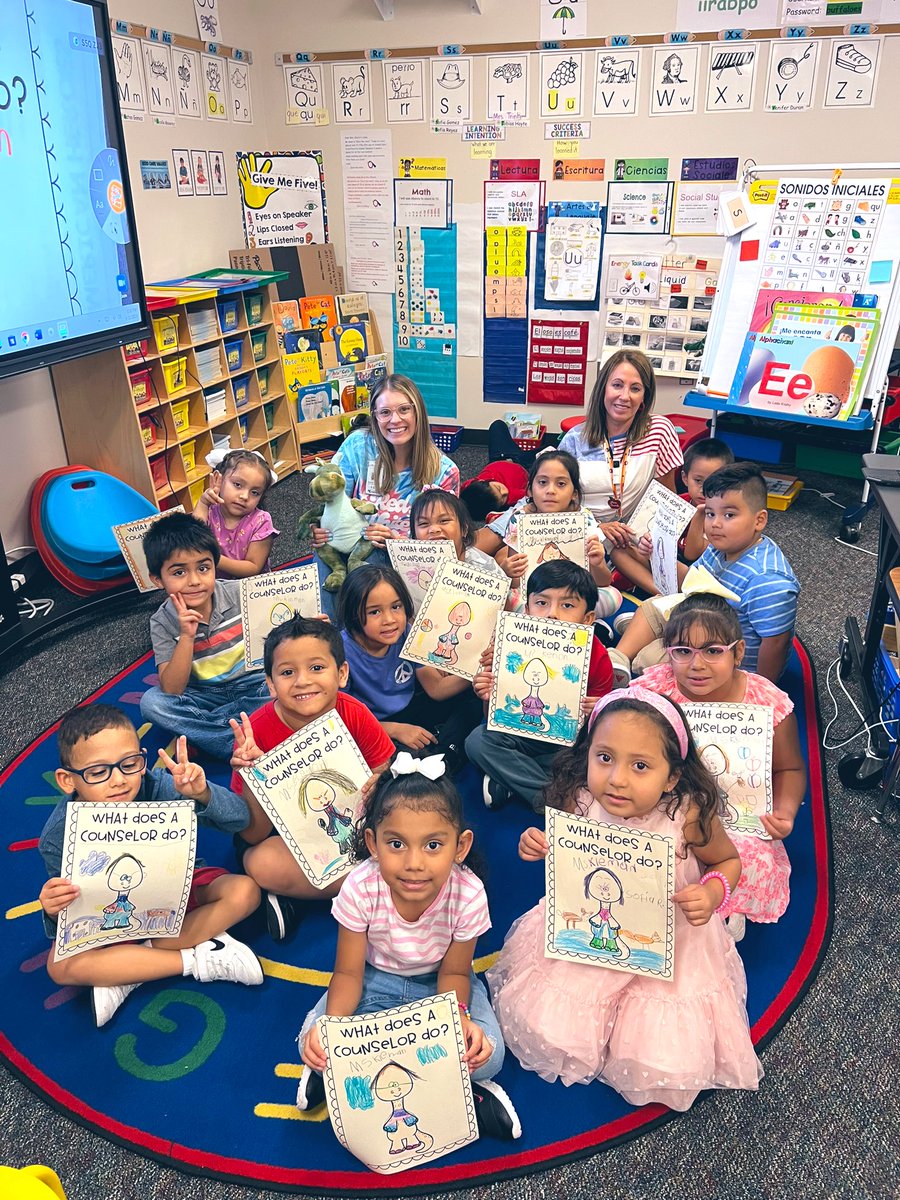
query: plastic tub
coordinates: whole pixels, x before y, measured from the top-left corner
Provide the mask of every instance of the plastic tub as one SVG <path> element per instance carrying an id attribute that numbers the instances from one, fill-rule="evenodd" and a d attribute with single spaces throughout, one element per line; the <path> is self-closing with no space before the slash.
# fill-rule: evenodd
<path id="1" fill-rule="evenodd" d="M 190 473 L 196 469 L 196 439 L 191 439 L 181 444 L 181 449 L 185 472 Z"/>
<path id="2" fill-rule="evenodd" d="M 260 396 L 264 398 L 268 394 L 269 378 L 269 367 L 265 366 L 257 368 L 257 378 Z"/>
<path id="3" fill-rule="evenodd" d="M 168 394 L 172 395 L 184 389 L 187 385 L 187 355 L 180 355 L 175 358 L 161 362 L 162 369 Z"/>
<path id="4" fill-rule="evenodd" d="M 176 434 L 180 434 L 186 431 L 189 427 L 189 402 L 187 401 L 171 404 L 171 409 L 174 427 Z"/>
<path id="5" fill-rule="evenodd" d="M 275 406 L 274 401 L 263 405 L 263 413 L 267 431 L 271 431 L 273 429 L 275 422 Z"/>
<path id="6" fill-rule="evenodd" d="M 220 326 L 223 333 L 229 333 L 236 329 L 238 324 L 238 302 L 236 298 L 232 297 L 217 300 L 217 306 Z"/>
<path id="7" fill-rule="evenodd" d="M 149 369 L 130 372 L 130 383 L 133 400 L 136 405 L 144 404 L 151 400 L 153 396 L 151 373 Z"/>
<path id="8" fill-rule="evenodd" d="M 249 325 L 253 325 L 257 324 L 261 321 L 263 313 L 263 298 L 262 294 L 258 292 L 246 294 L 244 302 L 247 319 Z"/>
<path id="9" fill-rule="evenodd" d="M 266 354 L 268 329 L 263 329 L 252 334 L 251 339 L 252 349 L 254 362 L 258 363 L 264 361 Z"/>
<path id="10" fill-rule="evenodd" d="M 178 325 L 177 316 L 165 315 L 152 318 L 152 322 L 157 350 L 161 352 L 171 351 L 178 346 Z"/>
<path id="11" fill-rule="evenodd" d="M 228 370 L 232 373 L 241 369 L 243 352 L 243 340 L 239 338 L 224 342 L 224 346 Z"/>
<path id="12" fill-rule="evenodd" d="M 240 417 L 238 421 L 241 433 L 243 443 L 246 444 L 249 436 L 249 417 L 245 415 Z"/>
<path id="13" fill-rule="evenodd" d="M 432 424 L 430 428 L 432 439 L 440 450 L 449 453 L 456 449 L 461 442 L 464 430 L 460 427 Z"/>
<path id="14" fill-rule="evenodd" d="M 235 407 L 239 409 L 247 405 L 250 398 L 250 375 L 242 375 L 234 377 L 233 384 Z"/>
<path id="15" fill-rule="evenodd" d="M 141 414 L 140 418 L 140 424 L 143 443 L 147 447 L 151 447 L 157 442 L 157 435 L 155 423 L 149 415 Z"/>
<path id="16" fill-rule="evenodd" d="M 228 451 L 231 447 L 230 443 L 231 439 L 229 434 L 217 434 L 212 432 L 213 450 L 224 450 Z"/>
<path id="17" fill-rule="evenodd" d="M 166 488 L 168 483 L 166 457 L 164 454 L 156 458 L 150 460 L 150 467 L 151 475 L 155 489 L 160 490 Z"/>
<path id="18" fill-rule="evenodd" d="M 148 339 L 141 339 L 140 341 L 128 343 L 123 346 L 123 355 L 127 363 L 143 361 L 149 352 L 149 343 Z"/>
<path id="19" fill-rule="evenodd" d="M 191 509 L 195 508 L 206 489 L 206 480 L 199 480 L 189 486 L 189 491 L 191 503 Z"/>

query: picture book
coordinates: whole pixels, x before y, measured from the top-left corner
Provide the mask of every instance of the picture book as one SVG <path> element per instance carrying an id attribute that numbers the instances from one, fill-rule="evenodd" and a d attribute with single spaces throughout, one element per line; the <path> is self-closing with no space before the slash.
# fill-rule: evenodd
<path id="1" fill-rule="evenodd" d="M 593 630 L 585 625 L 554 620 L 545 620 L 518 613 L 502 612 L 497 618 L 492 669 L 493 683 L 488 712 L 487 728 L 563 745 L 573 745 L 581 723 L 582 705 L 586 697 L 590 661 L 594 638 Z"/>
<path id="2" fill-rule="evenodd" d="M 335 325 L 330 332 L 336 348 L 337 357 L 340 364 L 363 364 L 368 354 L 368 331 L 366 324 L 349 323 L 342 325 Z"/>
<path id="3" fill-rule="evenodd" d="M 392 566 L 400 575 L 407 587 L 413 602 L 414 612 L 418 611 L 434 576 L 437 567 L 443 563 L 457 561 L 453 543 L 447 540 L 388 539 L 385 544 Z"/>
<path id="4" fill-rule="evenodd" d="M 380 1012 L 348 1017 L 322 1016 L 317 1024 L 327 1063 L 324 1079 L 328 1112 L 337 1140 L 372 1171 L 391 1175 L 437 1159 L 479 1138 L 469 1073 L 463 1059 L 466 1047 L 456 994 L 447 992 Z"/>
<path id="5" fill-rule="evenodd" d="M 748 333 L 728 395 L 730 405 L 832 420 L 840 419 L 854 410 L 857 394 L 853 381 L 861 379 L 857 367 L 861 351 L 861 342 L 838 342 L 791 334 Z"/>
<path id="6" fill-rule="evenodd" d="M 585 568 L 587 564 L 585 541 L 587 529 L 587 517 L 584 512 L 520 513 L 517 522 L 517 552 L 527 554 L 528 564 L 522 583 L 523 588 L 533 570 L 542 563 L 558 559 L 567 559 Z"/>
<path id="7" fill-rule="evenodd" d="M 715 779 L 723 800 L 722 824 L 738 833 L 751 834 L 764 839 L 769 837 L 758 818 L 773 811 L 772 769 L 774 721 L 772 708 L 766 705 L 706 704 L 692 702 L 682 706 L 701 757 Z"/>
<path id="8" fill-rule="evenodd" d="M 626 523 L 633 532 L 635 542 L 648 533 L 660 505 L 672 511 L 673 519 L 679 526 L 677 537 L 682 535 L 697 511 L 692 504 L 670 490 L 654 479 Z"/>
<path id="9" fill-rule="evenodd" d="M 376 383 L 387 375 L 387 366 L 382 363 L 376 363 L 356 372 L 356 408 L 369 410 L 370 405 L 370 394 Z"/>
<path id="10" fill-rule="evenodd" d="M 344 324 L 368 320 L 369 301 L 367 293 L 363 292 L 341 294 L 335 295 L 338 317 L 339 321 Z"/>
<path id="11" fill-rule="evenodd" d="M 247 669 L 257 668 L 263 664 L 264 639 L 272 629 L 290 620 L 296 615 L 313 618 L 323 612 L 318 572 L 315 563 L 303 566 L 245 578 L 240 581 L 241 614 L 244 632 L 244 656 Z"/>
<path id="12" fill-rule="evenodd" d="M 296 400 L 299 391 L 307 385 L 319 382 L 321 373 L 318 355 L 314 350 L 300 353 L 282 355 L 282 362 L 285 390 L 289 398 Z"/>
<path id="13" fill-rule="evenodd" d="M 321 366 L 322 362 L 322 343 L 324 339 L 324 331 L 320 328 L 310 328 L 284 332 L 284 354 L 299 354 L 314 351 Z"/>
<path id="14" fill-rule="evenodd" d="M 653 833 L 639 828 L 591 820 L 548 807 L 546 834 L 550 848 L 546 860 L 545 957 L 566 959 L 588 965 L 670 980 L 674 971 L 674 907 L 670 898 L 675 889 L 675 836 Z"/>
<path id="15" fill-rule="evenodd" d="M 272 302 L 272 316 L 275 329 L 279 352 L 284 352 L 285 348 L 284 339 L 285 332 L 294 332 L 300 328 L 300 314 L 297 300 L 278 300 Z"/>
<path id="16" fill-rule="evenodd" d="M 328 331 L 337 324 L 338 319 L 334 296 L 325 294 L 319 295 L 302 297 L 299 302 L 301 326 L 306 329 L 318 329 L 322 330 L 326 340 L 330 340 Z"/>
<path id="17" fill-rule="evenodd" d="M 63 958 L 91 949 L 112 944 L 178 936 L 186 913 L 195 862 L 197 821 L 192 800 L 120 804 L 73 801 L 67 805 L 60 874 L 78 886 L 80 895 L 59 914 L 56 935 L 56 957 Z"/>
<path id="18" fill-rule="evenodd" d="M 294 397 L 297 406 L 296 411 L 297 420 L 301 422 L 315 420 L 330 416 L 334 407 L 339 404 L 338 381 L 326 381 L 299 386 L 290 393 Z"/>
<path id="19" fill-rule="evenodd" d="M 788 289 L 773 288 L 769 289 L 763 288 L 758 291 L 749 327 L 751 332 L 771 332 L 775 305 L 779 303 L 784 303 L 833 307 L 851 305 L 854 294 L 848 292 L 832 292 L 792 291 Z"/>
<path id="20" fill-rule="evenodd" d="M 350 852 L 354 828 L 364 806 L 359 792 L 372 774 L 358 747 L 335 709 L 315 720 L 241 772 L 242 777 L 271 820 L 306 877 L 314 887 L 321 889 L 346 874 L 350 867 Z"/>
<path id="21" fill-rule="evenodd" d="M 351 365 L 334 366 L 325 369 L 325 378 L 327 382 L 334 382 L 337 386 L 340 406 L 342 412 L 354 412 L 357 408 L 357 400 L 356 373 Z"/>
<path id="22" fill-rule="evenodd" d="M 175 512 L 184 512 L 183 505 L 178 505 L 152 516 L 135 521 L 112 526 L 111 530 L 120 548 L 122 555 L 139 591 L 144 594 L 158 589 L 151 579 L 143 549 L 143 538 L 149 527 L 163 516 Z"/>
<path id="23" fill-rule="evenodd" d="M 422 665 L 429 665 L 471 681 L 478 671 L 480 656 L 490 642 L 494 629 L 496 616 L 505 606 L 511 581 L 456 560 L 440 566 L 431 582 L 402 650 L 402 657 Z"/>

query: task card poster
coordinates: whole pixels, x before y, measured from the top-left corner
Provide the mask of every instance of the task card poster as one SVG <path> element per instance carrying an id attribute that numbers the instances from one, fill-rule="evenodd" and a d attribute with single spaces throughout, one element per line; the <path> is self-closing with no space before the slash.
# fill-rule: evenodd
<path id="1" fill-rule="evenodd" d="M 296 615 L 314 617 L 322 613 L 322 606 L 318 572 L 315 564 L 242 579 L 240 585 L 241 612 L 244 634 L 244 653 L 245 665 L 249 670 L 263 664 L 265 638 L 272 629 L 290 620 Z"/>
<path id="2" fill-rule="evenodd" d="M 663 979 L 674 977 L 674 908 L 670 899 L 674 890 L 675 836 L 586 819 L 554 809 L 547 809 L 546 907 L 545 956 Z"/>
<path id="3" fill-rule="evenodd" d="M 152 581 L 143 548 L 143 538 L 149 528 L 163 516 L 176 512 L 184 512 L 183 506 L 179 505 L 147 518 L 112 526 L 111 529 L 139 591 L 145 593 L 158 590 L 158 585 Z"/>
<path id="4" fill-rule="evenodd" d="M 455 561 L 455 548 L 453 543 L 446 540 L 432 541 L 409 539 L 387 539 L 386 546 L 392 567 L 398 572 L 409 590 L 415 613 L 419 610 L 438 567 L 443 564 Z"/>
<path id="5" fill-rule="evenodd" d="M 351 842 L 356 822 L 364 806 L 359 793 L 372 774 L 356 743 L 335 709 L 309 723 L 296 737 L 287 739 L 252 766 L 241 771 L 242 777 L 272 821 L 296 861 L 314 887 L 321 889 L 349 871 Z"/>
<path id="6" fill-rule="evenodd" d="M 587 693 L 588 674 L 594 635 L 590 627 L 574 623 L 542 619 L 521 614 L 504 612 L 497 619 L 492 670 L 493 684 L 489 705 L 487 728 L 563 745 L 573 745 L 580 725 L 582 705 Z"/>
<path id="7" fill-rule="evenodd" d="M 68 957 L 102 945 L 178 936 L 186 913 L 194 866 L 196 843 L 196 818 L 193 801 L 117 804 L 74 801 L 67 806 L 61 874 L 80 888 L 80 894 L 60 913 L 56 936 L 56 958 Z"/>
<path id="8" fill-rule="evenodd" d="M 772 708 L 766 705 L 714 704 L 689 703 L 683 706 L 701 758 L 716 780 L 723 802 L 722 820 L 726 827 L 740 833 L 767 839 L 768 835 L 758 818 L 773 811 L 772 771 L 772 754 L 774 724 Z"/>
<path id="9" fill-rule="evenodd" d="M 328 242 L 323 159 L 321 150 L 237 152 L 237 171 L 240 188 L 245 242 L 248 248 L 256 248 L 318 244 Z"/>
<path id="10" fill-rule="evenodd" d="M 528 556 L 528 564 L 523 581 L 524 586 L 535 568 L 546 562 L 562 559 L 567 559 L 585 568 L 587 564 L 585 540 L 587 532 L 587 515 L 584 511 L 574 512 L 540 513 L 522 513 L 517 520 L 517 549 Z"/>
<path id="11" fill-rule="evenodd" d="M 456 994 L 446 992 L 378 1013 L 347 1017 L 321 1017 L 317 1024 L 328 1062 L 324 1077 L 327 1105 L 334 1132 L 341 1144 L 369 1168 L 381 1174 L 395 1174 L 443 1156 L 478 1139 L 469 1072 L 462 1060 L 465 1046 Z"/>
<path id="12" fill-rule="evenodd" d="M 510 580 L 457 561 L 440 566 L 427 592 L 402 650 L 402 657 L 413 662 L 431 666 L 471 681 L 478 671 L 481 654 L 491 641 L 497 615 L 505 605 L 510 587 Z"/>

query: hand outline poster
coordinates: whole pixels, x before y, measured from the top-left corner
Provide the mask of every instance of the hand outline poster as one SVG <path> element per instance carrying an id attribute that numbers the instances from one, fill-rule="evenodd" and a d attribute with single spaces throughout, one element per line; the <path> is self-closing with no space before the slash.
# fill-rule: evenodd
<path id="1" fill-rule="evenodd" d="M 414 613 L 417 613 L 433 580 L 437 567 L 446 562 L 456 561 L 454 544 L 447 540 L 426 541 L 406 538 L 402 539 L 388 539 L 385 544 L 393 568 L 401 576 L 409 591 L 413 604 Z"/>
<path id="2" fill-rule="evenodd" d="M 715 779 L 723 802 L 722 822 L 728 830 L 769 840 L 769 836 L 758 818 L 773 811 L 772 771 L 774 716 L 771 706 L 735 703 L 708 704 L 690 702 L 683 707 L 701 758 Z"/>
<path id="3" fill-rule="evenodd" d="M 245 241 L 248 248 L 318 244 L 328 242 L 323 159 L 321 150 L 236 152 L 238 181 L 240 186 Z M 231 64 L 230 68 L 233 72 L 237 64 Z"/>
<path id="4" fill-rule="evenodd" d="M 674 907 L 670 898 L 675 889 L 675 839 L 673 835 L 653 833 L 640 828 L 591 820 L 548 808 L 546 833 L 550 848 L 545 863 L 546 877 L 545 956 L 666 980 L 674 976 Z"/>
<path id="5" fill-rule="evenodd" d="M 380 1012 L 347 1017 L 320 1017 L 317 1024 L 328 1062 L 324 1076 L 327 1107 L 334 1131 L 340 1143 L 372 1170 L 381 1174 L 394 1174 L 445 1155 L 478 1139 L 469 1072 L 462 1060 L 465 1046 L 456 994 L 449 992 Z"/>
<path id="6" fill-rule="evenodd" d="M 318 571 L 314 563 L 299 567 L 246 578 L 240 581 L 241 614 L 244 632 L 244 661 L 248 671 L 263 664 L 265 638 L 272 629 L 292 619 L 295 613 L 305 617 L 316 617 L 323 612 Z"/>
<path id="7" fill-rule="evenodd" d="M 167 510 L 136 521 L 111 526 L 111 530 L 120 548 L 122 555 L 139 591 L 144 594 L 158 589 L 151 579 L 143 549 L 143 538 L 149 527 L 163 516 L 175 512 L 184 512 L 183 505 L 178 505 Z"/>
<path id="8" fill-rule="evenodd" d="M 401 652 L 403 658 L 472 681 L 479 668 L 480 656 L 491 640 L 497 614 L 504 608 L 510 588 L 510 581 L 465 563 L 457 561 L 440 566 L 427 592 Z"/>
<path id="9" fill-rule="evenodd" d="M 104 945 L 178 936 L 187 910 L 195 861 L 197 821 L 192 800 L 121 804 L 74 801 L 67 806 L 60 875 L 80 887 L 80 895 L 60 913 L 57 925 L 55 954 L 58 960 Z"/>
<path id="10" fill-rule="evenodd" d="M 523 614 L 504 612 L 497 618 L 492 669 L 493 681 L 486 728 L 562 745 L 572 745 L 576 739 L 582 716 L 582 706 L 587 693 L 588 675 L 594 635 L 591 627 L 574 623 L 536 618 Z"/>
<path id="11" fill-rule="evenodd" d="M 545 562 L 566 559 L 587 568 L 586 544 L 587 526 L 587 513 L 582 510 L 576 512 L 532 513 L 520 513 L 516 525 L 517 551 L 528 556 L 528 563 L 523 580 L 523 587 L 527 585 L 527 580 L 535 568 Z"/>
<path id="12" fill-rule="evenodd" d="M 321 889 L 346 874 L 350 867 L 350 844 L 355 825 L 364 806 L 359 793 L 372 773 L 352 736 L 335 709 L 311 722 L 298 734 L 285 740 L 249 767 L 241 770 L 241 776 L 272 821 L 295 860 L 314 887 Z"/>

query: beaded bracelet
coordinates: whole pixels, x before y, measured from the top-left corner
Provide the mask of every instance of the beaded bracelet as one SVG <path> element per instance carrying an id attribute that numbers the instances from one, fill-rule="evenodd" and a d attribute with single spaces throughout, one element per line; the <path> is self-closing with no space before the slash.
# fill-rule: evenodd
<path id="1" fill-rule="evenodd" d="M 471 1020 L 470 1010 L 468 1005 L 462 1002 L 458 1002 L 458 1007 L 461 1015 L 467 1019 Z"/>
<path id="2" fill-rule="evenodd" d="M 714 871 L 710 871 L 703 875 L 699 882 L 702 886 L 710 880 L 715 879 L 719 881 L 722 885 L 724 890 L 724 898 L 714 912 L 719 913 L 728 903 L 731 897 L 732 890 L 728 880 L 722 872 Z"/>

